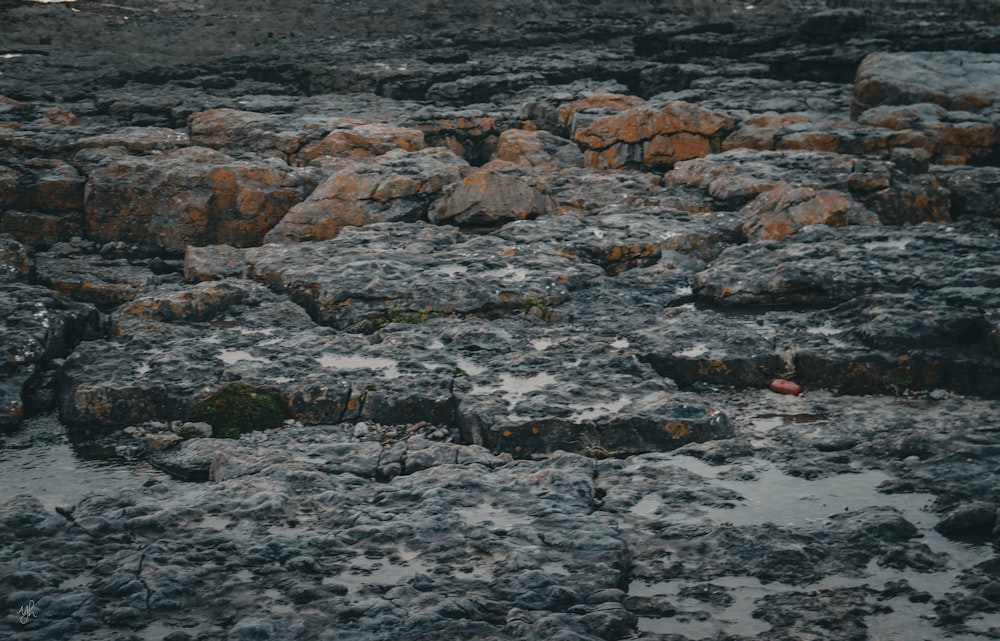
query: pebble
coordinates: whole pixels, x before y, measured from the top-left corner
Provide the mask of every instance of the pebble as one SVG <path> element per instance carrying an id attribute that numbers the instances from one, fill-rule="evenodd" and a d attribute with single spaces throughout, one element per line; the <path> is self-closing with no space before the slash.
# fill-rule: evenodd
<path id="1" fill-rule="evenodd" d="M 798 395 L 802 393 L 802 389 L 800 385 L 791 381 L 784 379 L 776 378 L 771 381 L 770 386 L 771 390 L 777 393 L 791 395 Z"/>

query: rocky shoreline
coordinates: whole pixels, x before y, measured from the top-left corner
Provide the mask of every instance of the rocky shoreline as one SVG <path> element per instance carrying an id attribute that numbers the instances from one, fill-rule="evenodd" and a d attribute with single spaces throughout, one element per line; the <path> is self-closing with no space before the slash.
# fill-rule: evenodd
<path id="1" fill-rule="evenodd" d="M 303 2 L 277 10 L 263 3 L 125 2 L 115 6 L 81 0 L 70 3 L 7 2 L 0 11 L 0 304 L 7 355 L 0 384 L 0 463 L 18 490 L 0 495 L 0 633 L 26 639 L 439 639 L 767 639 L 1000 638 L 1000 420 L 1000 7 L 995 2 L 796 5 L 772 3 L 474 3 L 463 10 Z M 136 469 L 135 481 L 81 471 L 94 490 L 61 503 L 26 492 L 15 471 L 69 443 Z"/>

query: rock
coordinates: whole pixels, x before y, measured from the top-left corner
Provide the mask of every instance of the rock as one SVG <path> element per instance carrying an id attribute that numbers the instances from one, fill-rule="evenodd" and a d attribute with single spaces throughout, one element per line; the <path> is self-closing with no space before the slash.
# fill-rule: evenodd
<path id="1" fill-rule="evenodd" d="M 393 151 L 373 161 L 348 163 L 325 180 L 305 201 L 294 206 L 265 237 L 266 242 L 296 242 L 306 240 L 323 240 L 337 236 L 344 228 L 382 222 L 412 222 L 426 219 L 430 205 L 446 186 L 460 179 L 469 166 L 463 160 L 440 147 L 415 152 Z"/>
<path id="2" fill-rule="evenodd" d="M 721 151 L 721 140 L 736 127 L 731 117 L 725 113 L 708 110 L 686 102 L 668 102 L 660 104 L 652 103 L 631 108 L 616 115 L 599 118 L 574 133 L 573 138 L 585 148 L 585 161 L 589 167 L 599 169 L 638 166 L 654 169 L 668 168 L 680 161 L 697 158 Z"/>
<path id="3" fill-rule="evenodd" d="M 70 149 L 76 150 L 80 149 L 120 147 L 133 154 L 155 151 L 165 151 L 187 146 L 191 144 L 187 134 L 171 129 L 160 127 L 126 127 L 110 133 L 80 138 L 70 145 Z"/>
<path id="4" fill-rule="evenodd" d="M 332 114 L 326 118 L 317 116 L 305 117 L 253 112 L 228 108 L 220 108 L 192 114 L 187 122 L 192 144 L 207 147 L 238 156 L 249 152 L 259 156 L 281 158 L 291 165 L 303 166 L 323 157 L 347 157 L 362 158 L 379 156 L 393 149 L 416 151 L 425 147 L 423 133 L 419 130 L 398 127 L 384 122 L 371 122 L 364 118 L 346 117 Z"/>
<path id="5" fill-rule="evenodd" d="M 159 280 L 147 266 L 132 264 L 126 258 L 114 258 L 82 253 L 66 244 L 58 244 L 49 251 L 39 254 L 37 262 L 39 269 L 38 282 L 72 299 L 92 304 L 105 311 L 109 310 L 135 298 L 143 289 Z"/>
<path id="6" fill-rule="evenodd" d="M 500 136 L 495 155 L 496 159 L 513 163 L 520 166 L 550 170 L 560 167 L 583 167 L 583 157 L 578 147 L 570 141 L 545 131 L 529 131 L 517 129 L 505 130 Z"/>
<path id="7" fill-rule="evenodd" d="M 997 522 L 997 514 L 994 506 L 981 503 L 973 503 L 957 507 L 944 516 L 935 527 L 937 531 L 951 539 L 969 542 L 986 542 L 992 540 L 994 528 Z"/>
<path id="8" fill-rule="evenodd" d="M 36 246 L 45 247 L 54 243 L 70 241 L 74 237 L 82 236 L 84 232 L 84 217 L 82 211 L 75 211 L 59 213 L 51 213 L 35 211 L 22 211 L 10 209 L 3 212 L 0 222 L 0 233 L 8 234 L 26 243 Z"/>
<path id="9" fill-rule="evenodd" d="M 1000 59 L 997 54 L 966 52 L 948 52 L 894 53 L 882 52 L 868 55 L 858 67 L 852 104 L 852 117 L 857 117 L 870 108 L 885 105 L 910 105 L 920 103 L 933 103 L 950 110 L 978 112 L 1000 102 L 1000 93 L 997 89 L 1000 75 Z"/>
<path id="10" fill-rule="evenodd" d="M 799 395 L 802 391 L 801 386 L 791 381 L 783 379 L 775 379 L 771 381 L 769 388 L 773 391 L 780 394 Z"/>
<path id="11" fill-rule="evenodd" d="M 85 178 L 71 165 L 55 159 L 33 158 L 22 163 L 4 164 L 0 166 L 0 210 L 38 211 L 53 214 L 82 211 L 84 204 L 84 188 Z"/>
<path id="12" fill-rule="evenodd" d="M 463 177 L 460 181 L 445 188 L 441 196 L 429 210 L 428 217 L 431 222 L 456 224 L 460 226 L 493 227 L 514 220 L 522 220 L 556 213 L 558 206 L 548 193 L 543 183 L 514 171 L 484 169 Z"/>
<path id="13" fill-rule="evenodd" d="M 131 156 L 113 153 L 98 158 L 89 176 L 85 210 L 88 233 L 97 241 L 153 242 L 170 251 L 181 252 L 189 245 L 226 244 L 242 246 L 259 244 L 266 233 L 297 203 L 303 200 L 315 186 L 315 174 L 306 170 L 293 170 L 280 161 L 237 161 L 219 152 L 197 147 L 188 147 L 153 157 Z"/>
<path id="14" fill-rule="evenodd" d="M 859 124 L 891 130 L 891 135 L 879 133 L 891 151 L 898 149 L 924 149 L 937 164 L 962 164 L 979 162 L 996 154 L 1000 139 L 998 135 L 997 123 L 982 115 L 956 110 L 948 110 L 936 104 L 919 103 L 905 106 L 884 105 L 870 108 L 857 118 Z"/>
<path id="15" fill-rule="evenodd" d="M 364 123 L 349 128 L 343 127 L 335 129 L 317 143 L 306 146 L 295 155 L 302 163 L 322 156 L 341 157 L 377 157 L 396 149 L 407 151 L 418 151 L 425 148 L 424 133 L 417 129 L 403 128 L 384 123 Z"/>
<path id="16" fill-rule="evenodd" d="M 995 217 L 1000 211 L 1000 168 L 992 167 L 941 167 L 935 169 L 935 176 L 951 191 L 951 208 L 954 216 L 982 216 Z"/>
<path id="17" fill-rule="evenodd" d="M 745 150 L 733 150 L 705 158 L 680 163 L 663 177 L 668 185 L 698 187 L 723 207 L 742 205 L 756 198 L 743 211 L 751 220 L 744 226 L 747 233 L 770 233 L 763 230 L 771 220 L 778 225 L 773 232 L 789 233 L 802 225 L 825 221 L 835 224 L 877 224 L 866 210 L 876 213 L 883 224 L 896 225 L 906 222 L 937 221 L 947 220 L 950 213 L 949 192 L 931 176 L 907 176 L 899 173 L 891 163 L 873 160 L 858 160 L 850 156 L 817 152 L 790 151 L 782 152 L 752 152 Z"/>
<path id="18" fill-rule="evenodd" d="M 183 439 L 182 437 L 176 434 L 146 434 L 146 441 L 150 448 L 157 451 L 167 450 L 179 444 Z"/>
<path id="19" fill-rule="evenodd" d="M 820 11 L 810 16 L 798 26 L 798 32 L 807 38 L 823 40 L 830 39 L 841 39 L 845 33 L 850 33 L 864 30 L 867 26 L 865 13 L 859 10 L 844 9 L 836 10 Z"/>
<path id="20" fill-rule="evenodd" d="M 11 237 L 3 234 L 0 238 L 0 282 L 7 283 L 30 283 L 34 281 L 36 268 L 33 251 L 30 246 L 26 246 Z"/>
<path id="21" fill-rule="evenodd" d="M 247 251 L 247 275 L 279 291 L 301 304 L 318 323 L 344 329 L 365 330 L 386 322 L 418 320 L 430 315 L 505 314 L 536 301 L 549 306 L 567 299 L 571 293 L 600 272 L 596 267 L 538 250 L 523 251 L 493 236 L 465 237 L 455 231 L 421 223 L 381 223 L 344 229 L 337 238 L 317 243 L 286 245 L 267 245 Z M 329 268 L 319 273 L 313 267 L 319 261 Z"/>
<path id="22" fill-rule="evenodd" d="M 243 276 L 245 261 L 244 250 L 227 245 L 213 245 L 204 247 L 188 246 L 185 252 L 184 263 L 184 279 L 190 282 L 213 280 L 220 280 L 231 277 L 239 278 Z"/>
<path id="23" fill-rule="evenodd" d="M 876 214 L 864 208 L 849 195 L 833 190 L 819 190 L 808 187 L 793 188 L 783 185 L 767 191 L 756 198 L 742 210 L 749 220 L 743 227 L 743 232 L 747 238 L 757 240 L 780 240 L 809 225 L 821 224 L 833 227 L 852 224 L 857 225 L 880 226 L 880 222 Z"/>
<path id="24" fill-rule="evenodd" d="M 54 382 L 51 375 L 55 360 L 63 358 L 74 349 L 81 340 L 95 338 L 101 329 L 98 311 L 90 305 L 74 302 L 48 289 L 17 283 L 0 284 L 0 304 L 4 320 L 0 337 L 6 357 L 3 367 L 2 399 L 0 403 L 0 426 L 7 428 L 16 425 L 29 409 L 36 411 L 49 408 L 41 407 L 29 407 L 31 399 L 42 398 L 41 390 L 47 387 L 50 393 Z"/>
<path id="25" fill-rule="evenodd" d="M 473 164 L 478 165 L 488 161 L 496 150 L 499 137 L 503 130 L 511 128 L 511 123 L 506 126 L 497 116 L 475 108 L 447 109 L 424 107 L 409 114 L 400 124 L 423 132 L 425 141 L 428 147 L 445 147 L 453 153 Z"/>

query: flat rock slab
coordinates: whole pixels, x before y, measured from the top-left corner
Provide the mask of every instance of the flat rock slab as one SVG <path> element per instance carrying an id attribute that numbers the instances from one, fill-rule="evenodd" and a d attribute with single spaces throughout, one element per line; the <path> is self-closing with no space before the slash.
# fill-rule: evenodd
<path id="1" fill-rule="evenodd" d="M 611 340 L 602 345 L 576 327 L 540 328 L 528 317 L 497 321 L 473 319 L 428 319 L 418 324 L 394 322 L 372 338 L 315 326 L 300 308 L 258 284 L 231 280 L 166 289 L 132 301 L 112 317 L 112 339 L 85 343 L 66 363 L 61 419 L 81 430 L 184 418 L 197 399 L 235 379 L 277 396 L 291 418 L 310 424 L 368 420 L 384 424 L 432 423 L 457 429 L 465 441 L 524 456 L 557 450 L 630 452 L 673 448 L 689 442 L 724 435 L 728 419 L 692 396 L 681 393 L 624 349 L 629 341 Z"/>
<path id="2" fill-rule="evenodd" d="M 922 103 L 935 103 L 948 109 L 975 112 L 989 108 L 1000 102 L 1000 54 L 956 51 L 939 52 L 874 53 L 866 57 L 858 68 L 851 114 L 859 115 L 869 108 L 885 105 L 904 105 Z"/>
<path id="3" fill-rule="evenodd" d="M 66 511 L 71 521 L 51 512 L 27 494 L 4 501 L 0 524 L 7 532 L 1 552 L 6 563 L 16 551 L 17 576 L 4 574 L 4 605 L 12 604 L 36 589 L 36 628 L 73 615 L 88 629 L 144 628 L 151 616 L 160 630 L 179 628 L 230 638 L 318 638 L 333 628 L 342 639 L 436 636 L 445 629 L 482 638 L 539 637 L 554 625 L 586 640 L 625 635 L 633 619 L 620 603 L 629 561 L 624 542 L 610 521 L 591 518 L 595 499 L 594 460 L 566 453 L 529 466 L 473 448 L 414 439 L 397 449 L 346 439 L 338 430 L 328 427 L 285 430 L 215 450 L 219 481 L 198 486 L 156 481 L 112 494 L 94 493 Z M 344 466 L 350 459 L 416 464 L 415 468 L 385 483 L 373 483 L 363 466 Z M 198 559 L 208 545 L 228 551 L 210 565 Z M 193 582 L 212 587 L 212 605 L 189 589 Z M 195 613 L 226 610 L 226 624 Z M 158 555 L 143 559 L 145 545 L 156 545 Z M 87 546 L 89 563 L 77 552 Z"/>
<path id="4" fill-rule="evenodd" d="M 551 253 L 544 248 L 522 247 L 493 236 L 466 236 L 454 230 L 420 223 L 379 224 L 344 229 L 337 238 L 321 242 L 286 245 L 267 245 L 246 251 L 247 274 L 303 306 L 318 323 L 352 331 L 370 331 L 382 323 L 409 317 L 433 315 L 506 314 L 535 304 L 554 305 L 567 299 L 602 271 L 595 265 Z"/>

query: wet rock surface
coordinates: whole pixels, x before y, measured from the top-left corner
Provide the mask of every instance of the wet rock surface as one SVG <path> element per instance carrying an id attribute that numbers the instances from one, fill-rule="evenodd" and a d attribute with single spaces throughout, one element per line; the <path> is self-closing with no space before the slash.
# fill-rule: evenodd
<path id="1" fill-rule="evenodd" d="M 1000 637 L 1000 429 L 1000 107 L 1000 10 L 995 3 L 829 3 L 822 7 L 769 3 L 474 3 L 466 7 L 381 5 L 166 2 L 0 2 L 0 332 L 6 353 L 0 388 L 0 636 L 30 639 L 733 639 L 987 639 Z"/>

